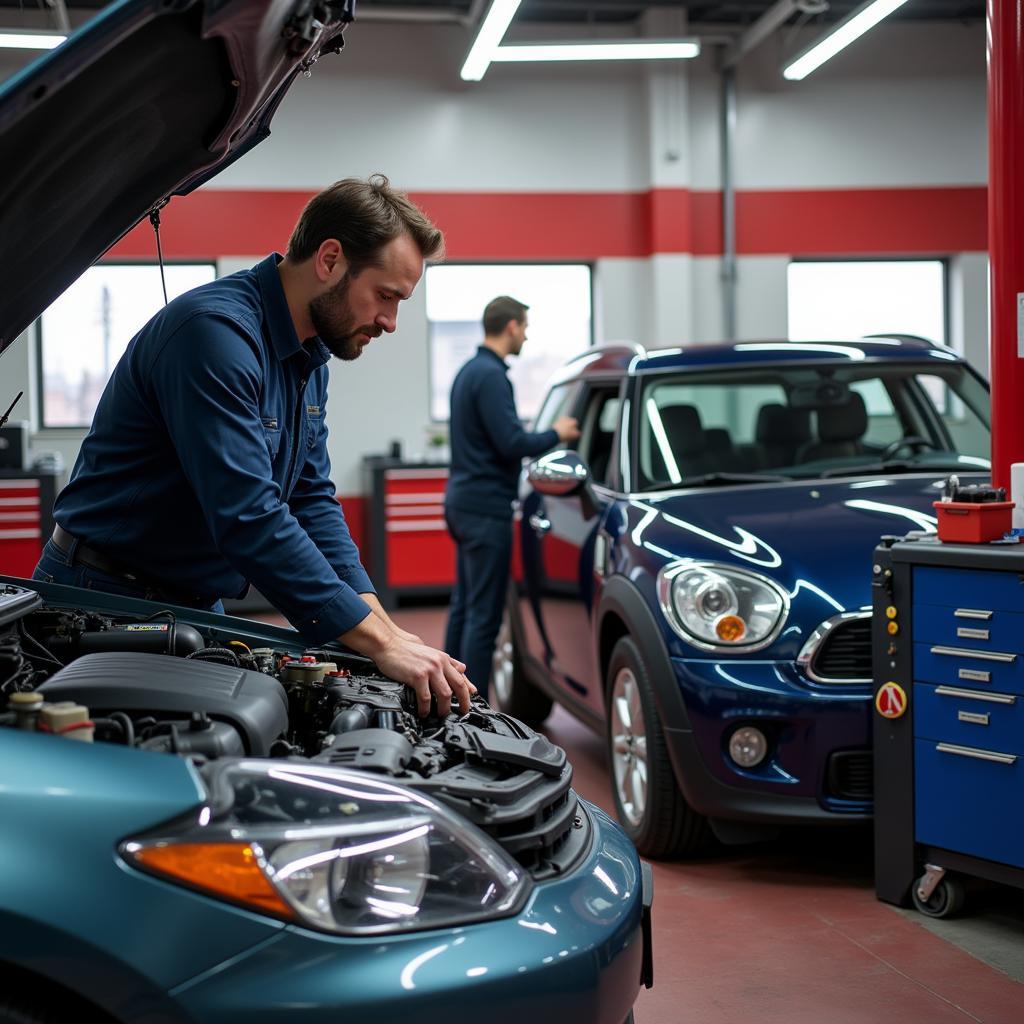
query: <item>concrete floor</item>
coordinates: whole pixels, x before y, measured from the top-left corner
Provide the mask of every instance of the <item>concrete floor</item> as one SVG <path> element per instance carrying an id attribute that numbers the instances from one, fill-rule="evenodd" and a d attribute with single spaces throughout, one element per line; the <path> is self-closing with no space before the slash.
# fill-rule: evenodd
<path id="1" fill-rule="evenodd" d="M 654 922 L 655 986 L 639 996 L 635 1011 L 637 1024 L 890 1024 L 938 1024 L 974 1021 L 983 1024 L 1023 1024 L 1024 1013 L 1024 892 L 980 883 L 972 889 L 962 918 L 939 922 L 876 901 L 873 890 L 870 829 L 794 830 L 774 843 L 722 849 L 700 860 L 654 864 L 655 889 Z M 544 726 L 549 737 L 567 750 L 575 768 L 575 788 L 584 797 L 613 813 L 603 741 L 558 707 Z M 434 644 L 442 643 L 444 608 L 416 608 L 397 611 L 395 621 Z"/>

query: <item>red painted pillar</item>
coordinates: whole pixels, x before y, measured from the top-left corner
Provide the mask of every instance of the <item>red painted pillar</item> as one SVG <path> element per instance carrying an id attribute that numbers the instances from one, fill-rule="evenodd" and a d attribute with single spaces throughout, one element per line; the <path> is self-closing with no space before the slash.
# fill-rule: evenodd
<path id="1" fill-rule="evenodd" d="M 1010 464 L 1024 461 L 1024 0 L 987 0 L 989 167 L 988 207 L 991 317 L 990 364 L 992 391 L 992 467 L 994 484 L 1009 488 Z"/>

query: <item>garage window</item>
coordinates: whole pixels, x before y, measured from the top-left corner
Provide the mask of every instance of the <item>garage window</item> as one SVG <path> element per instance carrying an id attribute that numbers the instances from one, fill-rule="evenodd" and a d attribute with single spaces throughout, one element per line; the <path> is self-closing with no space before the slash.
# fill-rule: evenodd
<path id="1" fill-rule="evenodd" d="M 84 428 L 90 426 L 97 403 L 113 369 L 132 337 L 164 304 L 158 265 L 152 264 L 100 264 L 89 269 L 46 310 L 37 322 L 37 360 L 40 395 L 40 426 L 44 428 Z M 168 298 L 172 298 L 217 277 L 213 263 L 165 265 Z"/>
<path id="2" fill-rule="evenodd" d="M 798 261 L 790 264 L 788 270 L 788 332 L 790 340 L 817 341 L 853 339 L 875 334 L 906 334 L 920 336 L 944 345 L 947 336 L 946 265 L 944 260 L 849 260 L 845 261 Z"/>
<path id="3" fill-rule="evenodd" d="M 441 422 L 449 419 L 449 393 L 455 374 L 483 341 L 482 315 L 485 305 L 498 295 L 510 295 L 529 306 L 528 339 L 520 356 L 510 359 L 510 373 L 520 417 L 528 421 L 537 414 L 546 391 L 546 380 L 567 360 L 592 344 L 591 266 L 584 264 L 532 264 L 468 265 L 449 264 L 428 268 L 426 278 L 431 418 Z"/>

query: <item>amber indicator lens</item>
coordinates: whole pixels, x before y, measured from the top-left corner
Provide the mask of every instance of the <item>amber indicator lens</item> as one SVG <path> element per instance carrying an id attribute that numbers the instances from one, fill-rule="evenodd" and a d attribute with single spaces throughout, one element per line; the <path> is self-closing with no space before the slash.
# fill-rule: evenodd
<path id="1" fill-rule="evenodd" d="M 716 635 L 722 640 L 728 642 L 736 642 L 742 639 L 746 633 L 746 625 L 743 619 L 735 615 L 726 615 L 718 620 L 715 627 Z"/>
<path id="2" fill-rule="evenodd" d="M 294 920 L 296 915 L 274 888 L 259 865 L 257 856 L 248 843 L 213 842 L 209 843 L 163 843 L 129 849 L 128 856 L 150 871 L 170 877 L 195 888 L 276 916 Z"/>

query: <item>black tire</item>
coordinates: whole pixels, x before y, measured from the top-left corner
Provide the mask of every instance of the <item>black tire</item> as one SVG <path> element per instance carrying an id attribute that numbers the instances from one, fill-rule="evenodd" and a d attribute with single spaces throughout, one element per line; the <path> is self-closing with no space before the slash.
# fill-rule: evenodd
<path id="1" fill-rule="evenodd" d="M 553 704 L 551 698 L 531 684 L 526 677 L 521 661 L 515 629 L 512 623 L 511 611 L 506 607 L 495 643 L 490 684 L 490 701 L 494 707 L 533 726 L 540 725 L 550 715 Z"/>
<path id="2" fill-rule="evenodd" d="M 606 672 L 606 738 L 613 794 L 619 821 L 643 857 L 666 859 L 698 853 L 707 846 L 710 834 L 706 818 L 693 810 L 685 800 L 676 783 L 659 719 L 650 678 L 640 650 L 631 638 L 623 637 L 615 644 Z"/>
<path id="3" fill-rule="evenodd" d="M 939 919 L 953 916 L 961 910 L 965 902 L 966 892 L 964 884 L 958 877 L 946 875 L 938 884 L 927 901 L 922 900 L 917 892 L 924 876 L 914 881 L 911 891 L 914 908 L 926 916 Z"/>

